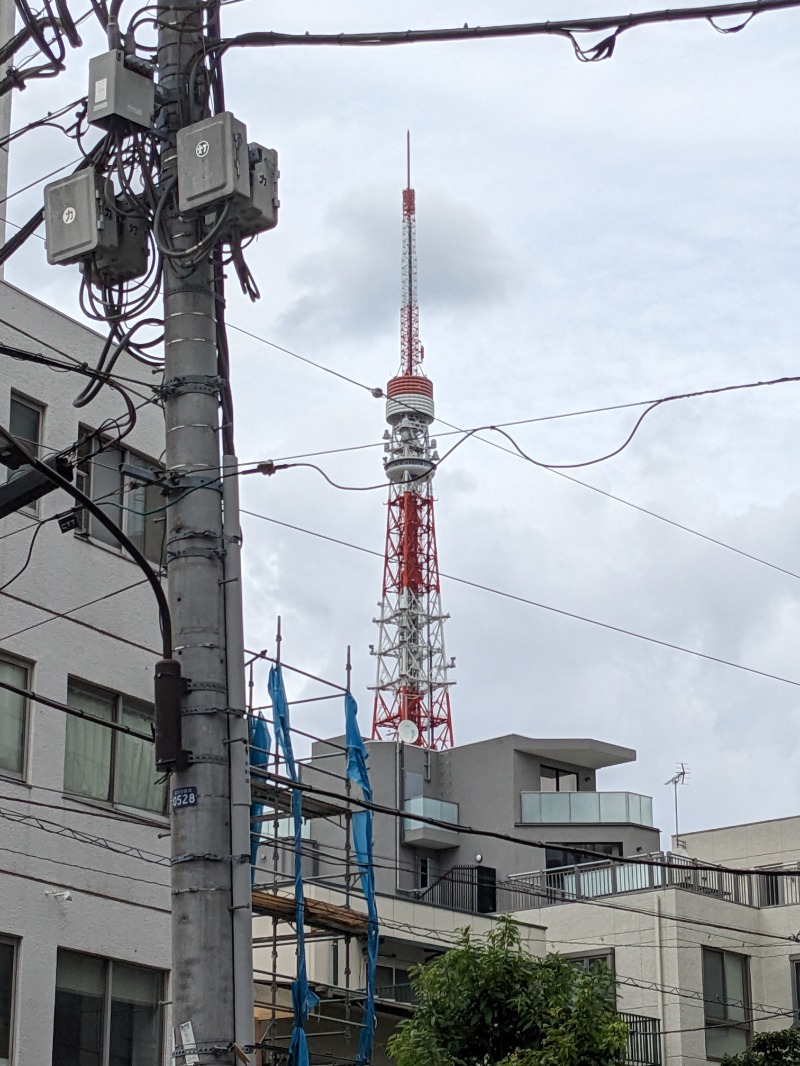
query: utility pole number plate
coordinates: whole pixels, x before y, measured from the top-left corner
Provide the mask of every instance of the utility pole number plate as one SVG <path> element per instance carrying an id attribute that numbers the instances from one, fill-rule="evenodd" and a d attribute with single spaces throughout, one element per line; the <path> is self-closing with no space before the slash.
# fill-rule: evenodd
<path id="1" fill-rule="evenodd" d="M 187 786 L 173 789 L 172 794 L 172 806 L 173 810 L 181 808 L 196 808 L 198 804 L 198 792 L 196 786 Z"/>

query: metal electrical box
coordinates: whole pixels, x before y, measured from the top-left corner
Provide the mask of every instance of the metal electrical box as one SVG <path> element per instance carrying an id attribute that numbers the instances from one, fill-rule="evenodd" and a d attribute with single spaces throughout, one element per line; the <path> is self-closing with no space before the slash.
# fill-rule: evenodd
<path id="1" fill-rule="evenodd" d="M 89 65 L 88 122 L 105 129 L 110 128 L 117 119 L 123 119 L 149 129 L 153 121 L 155 88 L 152 80 L 128 68 L 125 64 L 125 55 L 120 49 L 91 58 Z"/>
<path id="2" fill-rule="evenodd" d="M 268 149 L 254 142 L 249 145 L 249 155 L 251 174 L 250 202 L 244 206 L 240 214 L 241 227 L 244 233 L 251 234 L 270 230 L 277 225 L 279 204 L 278 193 L 278 153 L 274 150 Z"/>
<path id="3" fill-rule="evenodd" d="M 191 213 L 212 204 L 233 198 L 250 198 L 250 174 L 246 126 L 229 112 L 223 112 L 215 116 L 179 130 L 177 135 L 178 200 L 180 213 Z"/>
<path id="4" fill-rule="evenodd" d="M 97 253 L 94 257 L 94 264 L 96 271 L 106 283 L 118 283 L 134 279 L 147 273 L 149 258 L 149 229 L 145 221 L 131 216 L 131 204 L 124 198 L 117 198 L 118 243 L 115 248 Z"/>
<path id="5" fill-rule="evenodd" d="M 77 262 L 97 252 L 114 250 L 118 243 L 117 223 L 113 190 L 110 180 L 101 176 L 94 169 L 86 169 L 66 178 L 47 184 L 44 189 L 47 260 L 51 264 L 65 264 Z"/>

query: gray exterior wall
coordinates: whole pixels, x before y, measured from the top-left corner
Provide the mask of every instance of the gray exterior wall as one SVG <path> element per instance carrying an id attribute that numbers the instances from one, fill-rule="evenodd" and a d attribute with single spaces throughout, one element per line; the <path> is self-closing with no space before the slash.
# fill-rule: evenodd
<path id="1" fill-rule="evenodd" d="M 17 941 L 17 958 L 11 1063 L 20 1066 L 51 1062 L 57 950 L 62 947 L 168 971 L 170 964 L 169 867 L 159 860 L 169 856 L 168 818 L 64 793 L 66 714 L 35 703 L 27 707 L 27 735 L 22 778 L 0 774 L 0 815 L 3 843 L 0 853 L 0 934 Z M 61 535 L 56 522 L 42 528 L 27 571 L 0 595 L 0 652 L 28 661 L 33 692 L 65 703 L 69 675 L 152 703 L 152 670 L 160 649 L 157 614 L 152 593 L 146 585 L 120 591 L 142 579 L 141 571 L 119 551 L 72 534 Z M 44 405 L 43 442 L 46 451 L 62 449 L 76 440 L 79 422 L 97 425 L 120 414 L 122 402 L 106 389 L 88 408 L 78 411 L 71 404 L 84 379 L 0 357 L 0 423 L 7 425 L 11 389 Z M 101 344 L 100 336 L 0 281 L 0 340 L 16 347 L 94 363 Z M 0 585 L 12 577 L 23 564 L 33 530 L 6 535 L 35 523 L 30 511 L 0 520 Z M 125 443 L 156 459 L 163 450 L 164 428 L 160 410 L 151 404 L 140 411 L 138 425 Z M 48 517 L 70 508 L 71 500 L 56 491 L 39 502 L 38 518 Z M 123 357 L 116 369 L 142 382 L 141 395 L 148 395 L 152 377 L 139 365 Z M 88 629 L 67 618 L 54 618 L 53 612 L 74 612 L 73 617 L 96 628 Z M 73 610 L 80 605 L 114 592 L 120 592 L 88 608 Z M 72 830 L 99 838 L 96 843 L 75 840 Z M 130 848 L 144 849 L 146 857 L 120 853 Z M 54 892 L 70 892 L 71 899 L 59 899 Z M 169 1062 L 169 1044 L 165 1041 L 164 1063 Z"/>
<path id="2" fill-rule="evenodd" d="M 532 841 L 530 846 L 479 835 L 422 830 L 405 835 L 401 820 L 377 813 L 373 820 L 376 887 L 382 893 L 412 893 L 456 866 L 480 865 L 496 870 L 498 881 L 515 874 L 545 868 L 545 853 L 535 842 L 562 845 L 619 843 L 625 855 L 659 850 L 659 830 L 630 823 L 537 825 L 521 823 L 520 796 L 523 791 L 539 791 L 541 764 L 578 773 L 580 791 L 596 791 L 597 768 L 531 753 L 537 742 L 524 737 L 505 736 L 440 752 L 392 742 L 367 741 L 369 771 L 375 803 L 393 808 L 403 807 L 410 775 L 421 775 L 425 798 L 458 804 L 458 821 L 461 825 L 488 829 Z M 303 766 L 303 781 L 333 792 L 341 791 L 341 784 L 327 774 L 344 774 L 344 737 L 313 745 L 311 761 Z M 341 828 L 316 818 L 308 834 L 319 846 L 318 876 L 342 878 L 342 864 L 325 860 L 325 855 L 342 846 L 344 835 Z M 614 758 L 612 748 L 597 742 L 563 742 L 565 753 L 573 743 L 585 762 L 598 761 L 605 765 L 631 759 L 632 751 L 623 758 Z M 424 875 L 421 866 L 426 859 L 429 865 Z M 410 847 L 409 836 L 419 839 Z"/>

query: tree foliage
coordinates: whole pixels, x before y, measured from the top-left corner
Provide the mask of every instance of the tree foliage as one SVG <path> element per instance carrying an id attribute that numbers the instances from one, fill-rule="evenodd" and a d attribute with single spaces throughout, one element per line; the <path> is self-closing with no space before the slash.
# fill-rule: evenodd
<path id="1" fill-rule="evenodd" d="M 459 945 L 411 975 L 417 1001 L 412 1016 L 400 1024 L 387 1047 L 399 1066 L 621 1066 L 625 1061 L 628 1028 L 619 1020 L 614 1007 L 614 978 L 602 962 L 585 971 L 556 954 L 537 959 L 524 951 L 516 923 L 504 917 L 483 941 L 473 937 L 468 929 L 463 931 Z"/>
<path id="2" fill-rule="evenodd" d="M 800 1066 L 800 1031 L 792 1028 L 777 1031 L 754 1034 L 751 1045 L 746 1051 L 734 1056 L 728 1056 L 723 1061 L 723 1066 Z"/>

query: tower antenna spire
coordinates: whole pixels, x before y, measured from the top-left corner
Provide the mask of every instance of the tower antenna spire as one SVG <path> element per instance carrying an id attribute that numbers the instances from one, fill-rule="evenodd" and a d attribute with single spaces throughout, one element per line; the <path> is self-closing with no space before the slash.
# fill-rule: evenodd
<path id="1" fill-rule="evenodd" d="M 384 466 L 389 482 L 389 491 L 382 599 L 378 619 L 379 635 L 372 735 L 374 739 L 394 739 L 435 749 L 453 745 L 448 670 L 455 665 L 445 657 L 443 625 L 448 616 L 442 613 L 432 485 L 438 459 L 435 442 L 429 439 L 429 427 L 434 420 L 433 382 L 422 371 L 423 352 L 420 344 L 417 285 L 415 192 L 410 183 L 410 132 L 407 132 L 407 187 L 403 190 L 401 342 L 400 369 L 387 385 L 385 449 Z"/>

